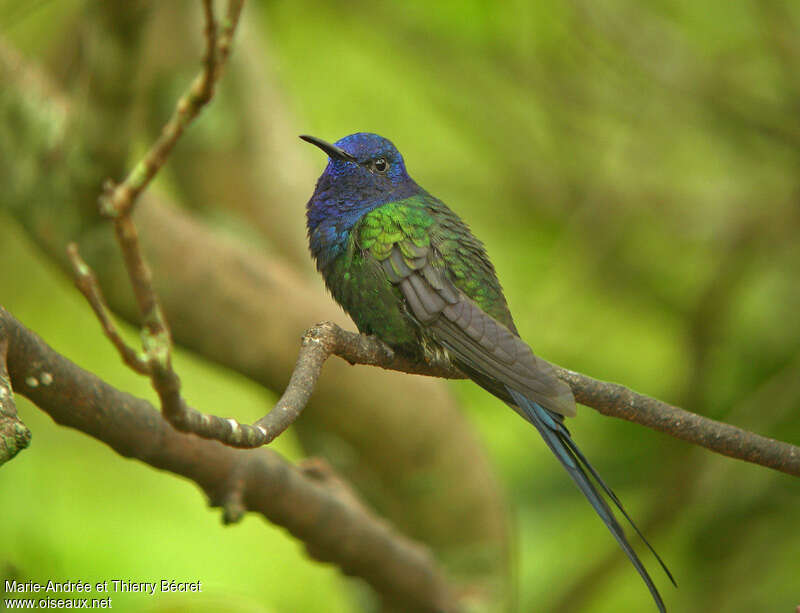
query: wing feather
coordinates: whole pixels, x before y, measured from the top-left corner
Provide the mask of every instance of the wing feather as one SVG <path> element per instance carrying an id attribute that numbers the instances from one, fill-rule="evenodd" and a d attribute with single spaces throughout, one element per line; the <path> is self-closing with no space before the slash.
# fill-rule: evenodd
<path id="1" fill-rule="evenodd" d="M 502 324 L 483 311 L 478 304 L 455 286 L 445 273 L 443 267 L 434 265 L 436 255 L 431 248 L 424 249 L 415 244 L 412 250 L 406 245 L 412 241 L 406 240 L 403 247 L 396 244 L 382 264 L 389 280 L 399 287 L 414 317 L 430 331 L 451 353 L 456 361 L 475 371 L 507 385 L 553 411 L 568 416 L 576 415 L 574 399 L 568 386 L 557 378 L 551 366 L 535 356 L 526 343 Z"/>

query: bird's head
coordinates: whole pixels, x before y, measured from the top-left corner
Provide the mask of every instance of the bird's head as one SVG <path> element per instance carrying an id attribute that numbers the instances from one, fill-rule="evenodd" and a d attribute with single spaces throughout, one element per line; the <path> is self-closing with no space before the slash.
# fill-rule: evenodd
<path id="1" fill-rule="evenodd" d="M 343 201 L 342 204 L 357 205 L 373 208 L 377 205 L 410 195 L 417 186 L 408 175 L 402 156 L 392 142 L 376 134 L 368 133 L 356 133 L 345 137 L 332 144 L 315 137 L 303 135 L 300 138 L 318 147 L 328 155 L 328 164 L 318 181 L 312 202 L 318 197 L 328 201 Z"/>
<path id="2" fill-rule="evenodd" d="M 329 163 L 320 179 L 329 186 L 343 192 L 352 191 L 361 195 L 391 192 L 398 187 L 411 180 L 406 171 L 404 161 L 400 153 L 391 141 L 376 134 L 368 133 L 356 133 L 345 137 L 332 144 L 315 137 L 304 135 L 300 138 L 318 147 L 328 154 Z"/>
<path id="3" fill-rule="evenodd" d="M 312 250 L 315 254 L 323 249 L 340 249 L 348 233 L 363 215 L 383 204 L 412 196 L 421 192 L 421 188 L 410 178 L 406 170 L 403 157 L 391 141 L 376 134 L 368 133 L 356 133 L 345 137 L 332 144 L 315 137 L 304 135 L 299 138 L 316 146 L 328 155 L 328 163 L 307 206 L 307 221 Z"/>

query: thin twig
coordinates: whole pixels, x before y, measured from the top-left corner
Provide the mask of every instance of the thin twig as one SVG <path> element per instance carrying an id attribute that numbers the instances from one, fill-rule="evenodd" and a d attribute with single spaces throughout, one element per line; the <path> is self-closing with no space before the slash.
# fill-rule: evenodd
<path id="1" fill-rule="evenodd" d="M 222 32 L 217 44 L 218 56 L 216 64 L 216 72 L 214 76 L 214 82 L 218 81 L 222 75 L 222 72 L 227 64 L 227 60 L 231 50 L 232 40 L 240 18 L 244 2 L 244 0 L 232 0 L 228 3 L 228 7 L 225 19 L 223 23 Z"/>
<path id="2" fill-rule="evenodd" d="M 203 5 L 205 24 L 205 28 L 204 33 L 206 41 L 206 46 L 203 61 L 204 69 L 199 78 L 199 84 L 197 95 L 199 104 L 206 104 L 213 96 L 217 56 L 217 23 L 214 15 L 213 0 L 203 0 Z"/>
<path id="3" fill-rule="evenodd" d="M 160 170 L 184 130 L 212 98 L 215 84 L 221 75 L 229 54 L 232 39 L 242 10 L 243 0 L 231 0 L 228 5 L 228 9 L 221 37 L 217 38 L 217 26 L 211 0 L 204 0 L 203 4 L 206 24 L 204 30 L 206 45 L 203 60 L 203 69 L 177 103 L 173 114 L 163 127 L 160 135 L 142 159 L 121 183 L 107 182 L 100 200 L 101 210 L 107 217 L 116 218 L 129 214 L 141 193 Z"/>
<path id="4" fill-rule="evenodd" d="M 149 366 L 146 358 L 126 343 L 119 333 L 109 313 L 108 308 L 99 287 L 96 277 L 91 269 L 81 257 L 75 243 L 70 243 L 67 247 L 67 253 L 73 269 L 75 285 L 86 299 L 100 322 L 106 336 L 117 350 L 125 364 L 138 373 L 145 375 L 149 374 Z"/>

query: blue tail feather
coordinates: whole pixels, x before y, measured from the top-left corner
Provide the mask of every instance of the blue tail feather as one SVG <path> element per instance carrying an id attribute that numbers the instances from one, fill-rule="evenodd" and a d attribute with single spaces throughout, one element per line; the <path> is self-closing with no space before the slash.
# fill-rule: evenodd
<path id="1" fill-rule="evenodd" d="M 611 509 L 587 475 L 587 470 L 622 513 L 655 556 L 674 585 L 674 579 L 664 563 L 627 514 L 618 498 L 600 477 L 571 438 L 570 433 L 557 416 L 508 386 L 509 393 L 526 418 L 535 426 L 551 450 L 559 460 L 611 532 L 647 586 L 660 612 L 666 613 L 665 605 L 649 574 L 628 541 L 621 526 L 616 519 Z"/>
<path id="2" fill-rule="evenodd" d="M 571 438 L 567 438 L 564 442 L 569 446 L 571 450 L 577 457 L 584 467 L 589 470 L 592 476 L 618 508 L 642 541 L 652 553 L 673 585 L 677 587 L 675 579 L 663 560 L 643 534 L 624 508 L 620 500 L 588 461 L 576 444 Z"/>

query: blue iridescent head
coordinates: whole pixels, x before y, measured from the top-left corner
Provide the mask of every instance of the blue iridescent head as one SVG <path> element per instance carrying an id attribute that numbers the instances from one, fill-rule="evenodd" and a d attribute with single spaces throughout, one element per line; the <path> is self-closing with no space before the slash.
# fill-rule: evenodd
<path id="1" fill-rule="evenodd" d="M 357 133 L 345 137 L 333 144 L 311 136 L 304 135 L 300 138 L 322 149 L 329 157 L 328 164 L 318 181 L 314 193 L 307 205 L 307 225 L 311 251 L 317 261 L 318 267 L 323 268 L 346 248 L 349 232 L 363 215 L 383 204 L 409 197 L 423 190 L 409 177 L 401 154 L 389 140 L 373 133 Z"/>

